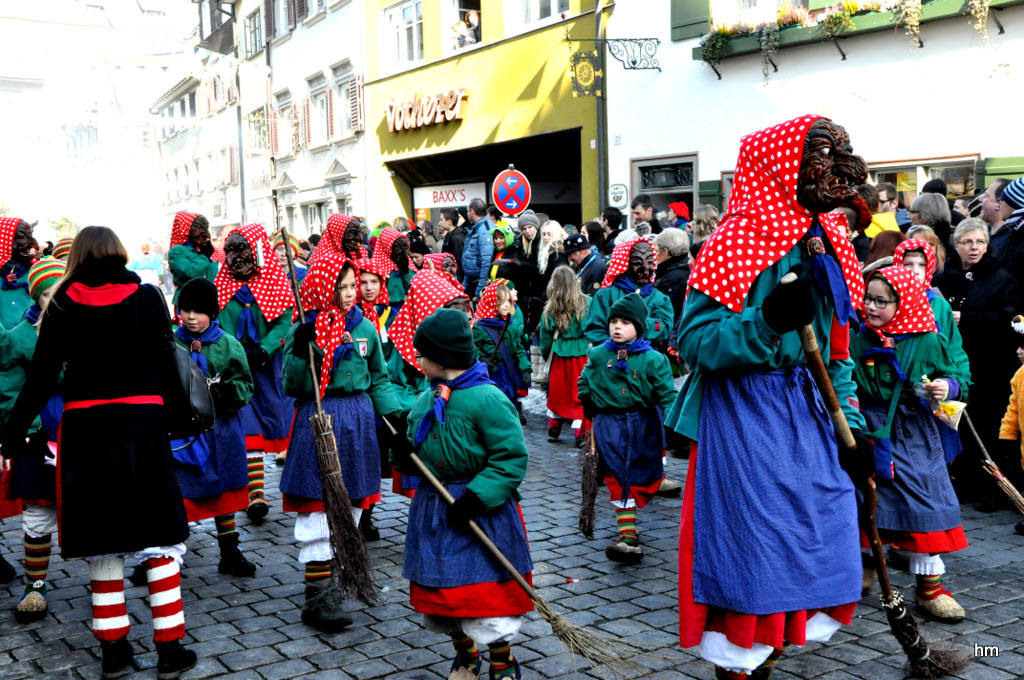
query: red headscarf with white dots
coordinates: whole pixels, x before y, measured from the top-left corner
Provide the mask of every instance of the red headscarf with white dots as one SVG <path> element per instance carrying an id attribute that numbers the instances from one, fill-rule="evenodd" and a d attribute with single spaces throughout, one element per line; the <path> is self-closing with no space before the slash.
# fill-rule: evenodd
<path id="1" fill-rule="evenodd" d="M 11 258 L 13 247 L 13 242 L 18 225 L 22 222 L 22 218 L 12 217 L 2 217 L 0 220 L 0 265 L 6 264 Z"/>
<path id="2" fill-rule="evenodd" d="M 443 270 L 443 265 L 446 259 L 450 259 L 453 264 L 457 266 L 453 253 L 433 253 L 424 255 L 423 260 L 424 264 L 422 270 L 432 270 L 447 280 L 457 290 L 462 291 L 463 287 L 459 281 L 456 275 L 448 273 Z"/>
<path id="3" fill-rule="evenodd" d="M 322 236 L 319 242 L 307 262 L 310 266 L 323 254 L 332 252 L 353 259 L 362 259 L 368 256 L 365 246 L 360 245 L 358 253 L 346 253 L 342 246 L 344 233 L 347 226 L 354 218 L 350 216 L 335 213 L 330 215 Z"/>
<path id="4" fill-rule="evenodd" d="M 928 242 L 920 239 L 910 239 L 900 243 L 896 248 L 893 257 L 893 266 L 905 266 L 904 259 L 906 254 L 921 251 L 926 259 L 926 269 L 925 282 L 931 282 L 937 266 L 937 262 L 934 249 Z"/>
<path id="5" fill-rule="evenodd" d="M 228 235 L 238 232 L 248 241 L 257 265 L 255 274 L 247 281 L 236 280 L 230 273 L 230 268 L 226 266 L 221 267 L 214 281 L 218 291 L 218 303 L 221 310 L 227 304 L 243 285 L 247 285 L 255 298 L 261 312 L 268 321 L 272 321 L 281 315 L 285 310 L 294 306 L 294 302 L 292 290 L 279 261 L 275 257 L 265 230 L 261 224 L 255 223 L 234 229 Z M 261 250 L 263 263 L 259 267 Z"/>
<path id="6" fill-rule="evenodd" d="M 898 296 L 898 306 L 895 314 L 888 323 L 880 328 L 869 327 L 884 341 L 887 336 L 915 333 L 930 333 L 937 332 L 934 313 L 927 299 L 927 289 L 913 272 L 902 266 L 889 266 L 871 273 L 868 282 L 877 277 L 882 278 L 894 288 Z"/>
<path id="7" fill-rule="evenodd" d="M 633 247 L 641 241 L 645 241 L 651 242 L 651 238 L 641 237 L 636 239 L 624 242 L 617 245 L 614 249 L 607 268 L 601 287 L 606 288 L 612 286 L 617 278 L 628 271 L 629 265 L 629 258 Z M 656 279 L 652 273 L 651 283 Z M 657 266 L 655 261 L 655 271 Z"/>
<path id="8" fill-rule="evenodd" d="M 343 344 L 352 344 L 351 334 L 346 331 L 346 314 L 348 310 L 343 310 L 336 305 L 335 294 L 337 284 L 343 269 L 350 265 L 354 270 L 355 281 L 358 289 L 359 272 L 357 264 L 337 253 L 327 252 L 310 267 L 300 286 L 300 293 L 303 309 L 307 313 L 314 310 L 318 312 L 315 323 L 315 343 L 323 352 L 320 380 L 320 396 L 324 396 L 330 381 L 333 368 L 335 350 Z"/>
<path id="9" fill-rule="evenodd" d="M 821 116 L 807 115 L 745 136 L 742 140 L 727 211 L 719 225 L 704 243 L 689 280 L 690 287 L 706 294 L 735 312 L 741 312 L 754 279 L 788 253 L 812 225 L 813 214 L 797 202 L 797 185 L 805 138 L 809 129 Z M 864 282 L 854 249 L 844 234 L 842 222 L 845 218 L 836 212 L 816 215 L 839 259 L 854 309 L 863 307 Z"/>
<path id="10" fill-rule="evenodd" d="M 374 324 L 379 334 L 383 327 L 375 307 L 379 305 L 389 306 L 389 295 L 386 283 L 387 279 L 387 272 L 381 267 L 380 263 L 370 258 L 359 259 L 355 264 L 361 273 L 369 273 L 377 276 L 380 282 L 378 297 L 372 303 L 363 299 L 361 291 L 358 300 L 366 318 Z"/>
<path id="11" fill-rule="evenodd" d="M 198 214 L 180 211 L 175 214 L 169 248 L 184 244 L 188 241 L 191 226 Z"/>
<path id="12" fill-rule="evenodd" d="M 410 288 L 404 303 L 389 331 L 389 336 L 396 349 L 406 362 L 423 372 L 416 360 L 413 339 L 416 329 L 423 320 L 445 304 L 456 298 L 468 298 L 465 294 L 454 288 L 439 274 L 431 271 L 420 271 L 411 279 Z"/>
<path id="13" fill-rule="evenodd" d="M 398 268 L 391 258 L 393 244 L 399 239 L 409 239 L 406 235 L 391 227 L 386 227 L 380 233 L 377 238 L 374 248 L 373 259 L 379 263 L 382 269 L 387 269 L 388 274 Z M 414 272 L 419 270 L 408 257 L 409 270 Z"/>

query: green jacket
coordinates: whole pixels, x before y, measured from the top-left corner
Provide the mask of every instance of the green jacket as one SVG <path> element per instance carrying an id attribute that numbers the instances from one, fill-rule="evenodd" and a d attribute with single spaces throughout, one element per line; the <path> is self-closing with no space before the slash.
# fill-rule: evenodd
<path id="1" fill-rule="evenodd" d="M 502 344 L 510 348 L 516 360 L 517 368 L 519 372 L 531 370 L 532 366 L 529 358 L 524 349 L 521 341 L 522 333 L 516 331 L 516 316 L 514 315 L 502 340 Z M 495 352 L 496 347 L 495 343 L 485 329 L 474 325 L 472 330 L 473 338 L 476 348 L 476 357 L 481 360 L 489 360 Z M 498 361 L 502 355 L 498 353 Z"/>
<path id="2" fill-rule="evenodd" d="M 584 333 L 589 343 L 595 346 L 609 338 L 609 312 L 612 305 L 629 293 L 613 285 L 599 290 L 593 296 L 584 326 Z M 674 312 L 670 299 L 663 293 L 655 289 L 644 301 L 648 308 L 648 316 L 644 338 L 653 343 L 663 342 L 669 339 L 674 319 Z"/>
<path id="3" fill-rule="evenodd" d="M 333 392 L 349 395 L 365 391 L 372 401 L 375 412 L 383 416 L 393 414 L 401 410 L 390 381 L 382 353 L 380 340 L 372 323 L 364 318 L 351 333 L 354 347 L 347 357 L 333 366 L 330 380 L 327 389 L 329 394 Z M 288 334 L 284 349 L 283 382 L 285 394 L 299 401 L 314 399 L 312 379 L 310 375 L 308 360 L 297 359 L 292 352 L 295 324 Z M 314 362 L 319 380 L 322 365 L 323 351 L 313 343 Z"/>
<path id="4" fill-rule="evenodd" d="M 896 357 L 907 378 L 900 394 L 900 402 L 909 404 L 918 401 L 913 385 L 927 375 L 929 379 L 948 378 L 955 379 L 961 388 L 960 400 L 968 396 L 970 381 L 969 369 L 964 372 L 951 354 L 949 345 L 944 336 L 937 333 L 920 333 L 896 343 Z M 879 357 L 863 355 L 868 348 L 881 346 L 881 342 L 876 333 L 868 329 L 851 336 L 851 357 L 855 363 L 853 377 L 862 404 L 888 405 L 894 392 L 898 379 L 892 367 Z"/>
<path id="5" fill-rule="evenodd" d="M 26 375 L 34 353 L 38 337 L 37 329 L 26 319 L 10 330 L 0 329 L 0 424 L 7 421 L 26 380 Z M 37 415 L 27 433 L 32 434 L 40 429 L 41 421 Z"/>
<path id="6" fill-rule="evenodd" d="M 520 497 L 517 489 L 525 477 L 529 457 L 518 415 L 512 403 L 494 385 L 482 385 L 453 391 L 447 403 L 445 423 L 434 422 L 429 434 L 417 453 L 428 468 L 442 481 L 470 480 L 468 487 L 482 502 L 487 510 L 499 509 L 510 497 L 518 502 Z M 434 407 L 434 394 L 425 390 L 414 402 L 408 423 L 409 438 L 413 442 L 420 422 L 428 410 Z M 406 474 L 418 474 L 414 469 L 401 469 Z"/>
<path id="7" fill-rule="evenodd" d="M 10 290 L 0 290 L 0 328 L 12 330 L 22 322 L 25 313 L 34 303 L 26 288 L 17 287 Z M 18 283 L 27 283 L 28 277 L 27 271 L 23 276 L 18 278 Z"/>
<path id="8" fill-rule="evenodd" d="M 587 356 L 589 347 L 589 342 L 583 333 L 583 327 L 586 317 L 572 320 L 565 332 L 559 332 L 558 337 L 555 338 L 556 325 L 553 319 L 545 312 L 542 316 L 539 331 L 540 350 L 543 358 L 547 359 L 552 350 L 556 356 L 565 358 Z"/>
<path id="9" fill-rule="evenodd" d="M 395 272 L 388 276 L 386 285 L 388 293 L 389 304 L 403 304 L 407 296 L 410 287 L 411 281 L 417 272 L 410 269 L 405 276 L 394 276 Z M 396 311 L 392 310 L 392 315 L 396 315 Z"/>
<path id="10" fill-rule="evenodd" d="M 231 415 L 249 403 L 253 394 L 254 386 L 243 346 L 231 335 L 226 332 L 216 343 L 202 345 L 200 352 L 208 361 L 208 377 L 212 379 L 219 375 L 223 400 L 218 406 L 224 408 L 225 412 L 217 415 Z M 188 350 L 191 343 L 184 342 L 176 333 L 175 338 L 179 345 Z"/>
<path id="11" fill-rule="evenodd" d="M 218 263 L 184 244 L 172 247 L 168 253 L 168 266 L 171 273 L 175 289 L 173 300 L 176 304 L 180 287 L 192 278 L 203 277 L 212 281 L 216 277 L 219 267 Z"/>
<path id="12" fill-rule="evenodd" d="M 261 340 L 259 344 L 270 356 L 282 350 L 282 344 L 289 331 L 292 309 L 288 308 L 278 317 L 271 322 L 266 319 L 261 309 L 257 306 L 253 308 L 258 330 Z M 222 329 L 235 338 L 239 319 L 244 309 L 243 305 L 232 298 L 225 305 L 218 316 Z M 247 337 L 242 343 L 243 348 L 247 351 L 254 347 Z"/>
<path id="13" fill-rule="evenodd" d="M 393 344 L 389 342 L 386 362 L 389 376 L 397 399 L 403 412 L 408 412 L 412 407 L 413 402 L 420 393 L 428 388 L 429 384 L 423 374 L 403 359 L 400 353 L 395 349 Z"/>
<path id="14" fill-rule="evenodd" d="M 953 316 L 953 311 L 947 300 L 937 291 L 930 303 L 938 325 L 940 334 L 944 337 L 947 351 L 955 366 L 958 374 L 963 376 L 970 380 L 970 366 L 969 359 L 963 348 L 962 337 Z M 966 390 L 967 385 L 961 382 L 961 387 Z"/>
<path id="15" fill-rule="evenodd" d="M 666 413 L 674 401 L 676 394 L 669 360 L 665 355 L 655 350 L 641 353 L 631 354 L 627 357 L 627 371 L 623 372 L 612 367 L 617 359 L 616 353 L 606 348 L 602 344 L 591 349 L 588 354 L 588 361 L 578 381 L 579 393 L 581 400 L 587 394 L 598 409 L 629 410 L 643 410 L 658 406 Z"/>
<path id="16" fill-rule="evenodd" d="M 806 258 L 797 244 L 780 260 L 760 274 L 754 281 L 742 311 L 737 314 L 699 290 L 690 290 L 678 331 L 678 352 L 692 370 L 666 419 L 666 423 L 688 438 L 697 441 L 705 375 L 719 371 L 760 371 L 806 364 L 801 343 L 796 331 L 778 335 L 764 321 L 760 306 L 787 272 Z M 815 288 L 816 310 L 812 325 L 838 398 L 851 428 L 863 430 L 866 423 L 856 406 L 856 386 L 852 378 L 853 363 L 851 359 L 828 360 L 830 332 L 834 315 L 833 307 Z"/>

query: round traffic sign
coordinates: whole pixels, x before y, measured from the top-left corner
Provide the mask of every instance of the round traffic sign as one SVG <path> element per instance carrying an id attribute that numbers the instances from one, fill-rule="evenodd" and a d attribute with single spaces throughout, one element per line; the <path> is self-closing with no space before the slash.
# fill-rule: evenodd
<path id="1" fill-rule="evenodd" d="M 497 208 L 505 214 L 514 216 L 519 214 L 527 208 L 531 199 L 531 190 L 529 182 L 524 174 L 511 168 L 500 173 L 496 178 L 492 186 L 492 199 Z"/>

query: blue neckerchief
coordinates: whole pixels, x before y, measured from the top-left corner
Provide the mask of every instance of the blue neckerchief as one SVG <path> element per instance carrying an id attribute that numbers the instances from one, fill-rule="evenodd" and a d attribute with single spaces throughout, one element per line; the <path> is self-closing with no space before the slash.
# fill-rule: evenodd
<path id="1" fill-rule="evenodd" d="M 175 332 L 176 336 L 188 345 L 190 356 L 195 363 L 199 366 L 205 376 L 209 378 L 208 362 L 207 357 L 200 352 L 192 351 L 192 342 L 199 342 L 201 346 L 215 343 L 225 334 L 221 328 L 218 320 L 213 320 L 210 326 L 200 335 L 196 336 L 187 330 L 184 325 L 179 326 Z"/>
<path id="2" fill-rule="evenodd" d="M 29 307 L 24 314 L 24 318 L 31 324 L 35 325 L 38 321 L 42 312 L 40 306 L 36 303 Z"/>
<path id="3" fill-rule="evenodd" d="M 345 331 L 351 334 L 358 325 L 364 318 L 364 314 L 361 308 L 358 304 L 353 304 L 352 308 L 345 314 Z M 336 369 L 340 361 L 346 360 L 353 350 L 353 343 L 341 343 L 334 351 L 333 368 Z M 305 312 L 305 321 L 308 323 L 315 323 L 319 314 L 319 310 L 313 310 Z"/>
<path id="4" fill-rule="evenodd" d="M 641 337 L 627 344 L 622 345 L 609 338 L 603 342 L 604 348 L 617 354 L 619 360 L 614 364 L 613 368 L 624 372 L 628 372 L 627 359 L 628 354 L 635 354 L 650 351 L 652 347 L 649 341 Z M 627 355 L 620 355 L 619 351 L 625 351 Z"/>
<path id="5" fill-rule="evenodd" d="M 18 280 L 27 273 L 28 269 L 23 263 L 11 260 L 5 264 L 2 270 L 3 275 L 0 281 L 0 287 L 3 290 L 11 290 L 21 288 L 28 289 L 28 285 L 27 278 L 24 282 Z"/>
<path id="6" fill-rule="evenodd" d="M 903 370 L 897 358 L 895 349 L 891 348 L 877 347 L 869 347 L 863 351 L 863 357 L 877 357 L 889 364 L 896 373 L 898 378 L 902 381 L 908 380 L 908 376 Z M 874 329 L 865 323 L 861 323 L 860 333 L 873 333 Z M 899 342 L 911 336 L 909 334 L 900 334 L 902 335 L 891 336 L 894 341 Z"/>
<path id="7" fill-rule="evenodd" d="M 252 306 L 256 304 L 255 297 L 247 285 L 242 285 L 235 294 L 232 299 L 239 303 L 243 306 L 242 311 L 239 317 L 235 335 L 236 339 L 241 342 L 248 338 L 251 342 L 256 344 L 260 343 L 261 339 L 257 322 Z"/>
<path id="8" fill-rule="evenodd" d="M 808 266 L 819 288 L 825 297 L 832 300 L 837 320 L 841 326 L 846 326 L 850 320 L 856 318 L 850 295 L 842 269 L 837 260 L 826 252 L 819 255 L 812 255 L 808 261 Z M 824 244 L 828 238 L 816 217 L 807 233 L 812 238 L 820 238 Z"/>
<path id="9" fill-rule="evenodd" d="M 629 279 L 628 275 L 623 274 L 616 278 L 613 285 L 629 293 L 639 292 L 640 296 L 644 298 L 649 297 L 655 288 L 653 282 L 649 282 L 640 288 Z"/>
<path id="10" fill-rule="evenodd" d="M 434 403 L 432 409 L 428 410 L 418 425 L 415 436 L 415 446 L 419 447 L 426 439 L 435 421 L 444 426 L 446 419 L 446 405 L 452 391 L 482 385 L 494 385 L 493 381 L 489 377 L 486 365 L 480 361 L 476 361 L 471 368 L 450 382 L 438 381 L 430 383 L 435 395 Z M 447 389 L 437 389 L 446 387 Z"/>
<path id="11" fill-rule="evenodd" d="M 481 318 L 476 321 L 476 324 L 484 327 L 488 327 L 500 329 L 506 325 L 506 321 L 498 318 Z M 511 317 L 509 317 L 509 325 L 511 322 Z"/>
<path id="12" fill-rule="evenodd" d="M 683 218 L 679 218 L 676 222 L 671 225 L 671 227 L 680 228 L 685 228 L 689 221 Z"/>

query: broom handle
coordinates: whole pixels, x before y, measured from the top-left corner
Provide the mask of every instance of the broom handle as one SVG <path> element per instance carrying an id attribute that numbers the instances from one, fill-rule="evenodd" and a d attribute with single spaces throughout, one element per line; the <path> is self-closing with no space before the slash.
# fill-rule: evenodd
<path id="1" fill-rule="evenodd" d="M 300 322 L 306 322 L 299 292 L 299 285 L 295 268 L 293 254 L 288 242 L 288 233 L 286 227 L 282 224 L 280 231 L 284 242 L 288 267 L 289 281 L 295 302 L 295 307 L 298 312 Z M 313 386 L 313 391 L 317 414 L 324 415 L 320 394 L 319 381 L 314 361 L 313 342 L 309 342 L 309 368 Z"/>
<path id="2" fill-rule="evenodd" d="M 994 466 L 998 467 L 991 457 L 977 432 L 970 417 L 965 409 L 962 414 L 962 417 L 967 424 L 986 462 L 990 463 Z"/>
<path id="3" fill-rule="evenodd" d="M 844 413 L 841 408 L 831 380 L 823 361 L 812 325 L 805 325 L 798 330 L 807 363 L 817 386 L 831 415 L 836 436 L 841 445 L 851 450 L 856 450 L 856 443 Z M 865 489 L 868 506 L 867 529 L 881 588 L 887 602 L 892 602 L 893 596 L 875 518 L 877 502 L 877 493 L 874 480 L 869 478 L 866 482 Z M 797 276 L 792 272 L 783 277 L 781 284 L 787 284 L 796 280 Z"/>
<path id="4" fill-rule="evenodd" d="M 512 314 L 509 314 L 505 321 L 496 343 L 495 349 L 490 358 L 490 362 L 494 362 L 497 356 L 500 351 L 500 347 L 511 321 Z"/>
<path id="5" fill-rule="evenodd" d="M 535 602 L 540 602 L 540 597 L 505 556 L 497 546 L 491 541 L 480 527 L 474 520 L 469 520 L 469 529 L 491 554 L 506 570 L 527 595 Z M 417 468 L 423 478 L 427 479 L 431 485 L 442 497 L 449 506 L 455 502 L 454 498 L 438 479 L 426 466 L 417 454 L 411 453 L 410 458 Z M 380 417 L 394 436 L 398 433 L 387 418 Z"/>

